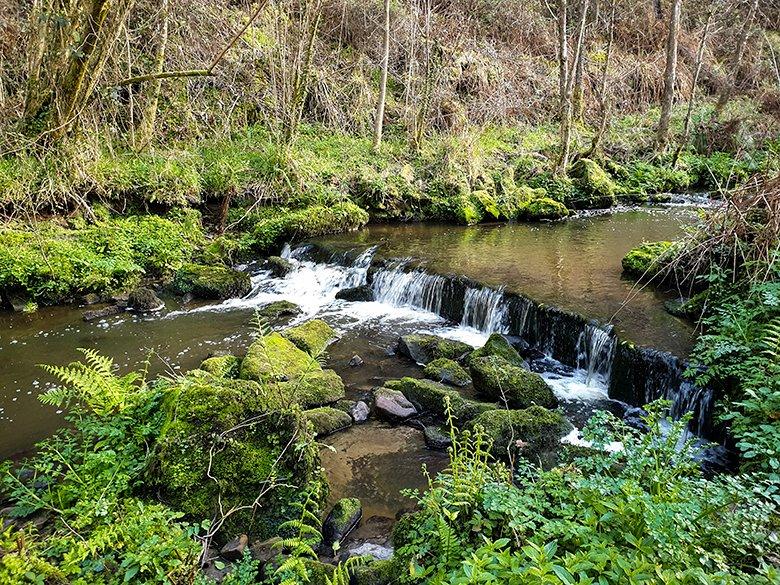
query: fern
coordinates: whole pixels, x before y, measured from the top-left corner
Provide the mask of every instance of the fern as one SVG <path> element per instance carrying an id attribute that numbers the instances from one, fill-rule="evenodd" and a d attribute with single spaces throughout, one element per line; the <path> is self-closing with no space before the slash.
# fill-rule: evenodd
<path id="1" fill-rule="evenodd" d="M 765 327 L 764 334 L 762 340 L 762 344 L 765 348 L 763 354 L 776 363 L 780 362 L 780 317 L 777 317 L 768 323 Z"/>
<path id="2" fill-rule="evenodd" d="M 280 532 L 292 532 L 294 536 L 282 539 L 273 545 L 277 549 L 288 552 L 288 556 L 276 570 L 273 575 L 280 585 L 298 585 L 310 582 L 305 560 L 317 560 L 317 555 L 314 549 L 322 539 L 321 532 L 321 522 L 319 516 L 319 504 L 321 497 L 321 486 L 317 481 L 306 493 L 306 499 L 301 503 L 294 504 L 300 509 L 300 517 L 283 523 L 279 527 Z"/>
<path id="3" fill-rule="evenodd" d="M 273 327 L 269 323 L 260 313 L 256 308 L 251 321 L 251 327 L 255 333 L 257 335 L 262 338 L 268 335 L 274 331 Z"/>
<path id="4" fill-rule="evenodd" d="M 331 577 L 326 576 L 326 581 L 325 585 L 350 585 L 352 574 L 356 568 L 365 564 L 366 560 L 364 557 L 352 557 L 337 565 L 333 574 Z"/>
<path id="5" fill-rule="evenodd" d="M 51 389 L 39 396 L 42 403 L 53 406 L 62 407 L 77 403 L 98 416 L 106 416 L 123 411 L 142 384 L 143 377 L 133 372 L 121 377 L 114 374 L 116 368 L 112 359 L 101 355 L 94 349 L 78 349 L 85 357 L 85 362 L 75 362 L 67 366 L 40 365 L 44 370 L 59 380 L 63 385 Z"/>

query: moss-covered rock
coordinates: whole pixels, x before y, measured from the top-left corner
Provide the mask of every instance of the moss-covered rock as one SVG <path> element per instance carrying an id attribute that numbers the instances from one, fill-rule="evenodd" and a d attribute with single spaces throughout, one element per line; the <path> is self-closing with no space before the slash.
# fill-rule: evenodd
<path id="1" fill-rule="evenodd" d="M 322 530 L 323 541 L 327 545 L 342 541 L 358 524 L 362 516 L 362 505 L 359 499 L 355 498 L 343 498 L 336 503 L 323 523 Z"/>
<path id="2" fill-rule="evenodd" d="M 327 323 L 320 319 L 314 319 L 294 327 L 284 330 L 283 335 L 300 349 L 315 357 L 323 353 L 330 341 L 336 336 L 336 332 Z"/>
<path id="3" fill-rule="evenodd" d="M 468 372 L 455 361 L 447 358 L 439 358 L 426 365 L 424 372 L 425 376 L 432 380 L 459 387 L 466 387 L 471 381 Z"/>
<path id="4" fill-rule="evenodd" d="M 341 378 L 333 369 L 307 371 L 301 376 L 286 381 L 278 382 L 273 385 L 274 391 L 288 404 L 295 403 L 305 407 L 310 407 L 330 404 L 345 397 L 345 387 Z"/>
<path id="5" fill-rule="evenodd" d="M 335 571 L 335 566 L 327 563 L 312 559 L 306 558 L 302 561 L 307 571 L 308 581 L 311 585 L 319 584 L 326 585 L 329 579 L 333 578 Z"/>
<path id="6" fill-rule="evenodd" d="M 300 501 L 307 485 L 321 480 L 319 455 L 306 419 L 296 410 L 268 411 L 259 384 L 252 381 L 219 378 L 202 371 L 188 375 L 169 391 L 164 407 L 167 421 L 161 431 L 157 447 L 157 460 L 151 481 L 163 500 L 195 521 L 214 517 L 220 504 L 227 508 L 244 506 L 248 508 L 230 515 L 221 529 L 222 542 L 236 534 L 246 533 L 253 538 L 266 538 L 277 533 L 279 524 L 299 515 L 291 504 Z M 262 501 L 262 514 L 257 514 L 251 505 L 273 477 L 285 477 L 284 483 L 291 486 L 270 490 Z"/>
<path id="7" fill-rule="evenodd" d="M 481 426 L 492 443 L 492 453 L 498 457 L 505 457 L 511 453 L 518 453 L 526 457 L 534 457 L 545 451 L 557 448 L 561 438 L 571 429 L 571 425 L 559 412 L 546 409 L 540 406 L 532 406 L 523 410 L 490 410 L 479 415 L 469 423 L 469 429 Z"/>
<path id="8" fill-rule="evenodd" d="M 293 317 L 300 314 L 302 311 L 300 307 L 294 303 L 287 301 L 276 301 L 265 306 L 258 310 L 258 314 L 265 319 L 272 321 L 278 321 L 283 318 Z"/>
<path id="9" fill-rule="evenodd" d="M 400 337 L 398 344 L 398 351 L 418 363 L 427 364 L 439 358 L 446 358 L 454 360 L 458 360 L 474 349 L 466 343 L 451 340 L 428 334 L 410 334 Z"/>
<path id="10" fill-rule="evenodd" d="M 164 303 L 153 290 L 145 287 L 139 287 L 130 292 L 128 299 L 128 307 L 133 310 L 139 312 L 148 312 L 160 310 L 164 307 Z"/>
<path id="11" fill-rule="evenodd" d="M 494 404 L 483 403 L 465 398 L 455 390 L 437 382 L 406 377 L 400 380 L 393 380 L 385 383 L 385 387 L 401 392 L 411 402 L 424 412 L 440 418 L 446 418 L 446 399 L 449 399 L 451 410 L 458 424 L 462 424 L 483 412 L 495 408 Z"/>
<path id="12" fill-rule="evenodd" d="M 239 296 L 243 296 L 251 291 L 251 281 L 248 274 L 222 266 L 211 266 L 195 264 L 185 264 L 176 273 L 171 285 L 172 290 L 177 294 L 191 294 L 199 298 L 213 300 L 221 300 Z"/>
<path id="13" fill-rule="evenodd" d="M 308 421 L 312 423 L 316 437 L 323 437 L 345 429 L 351 426 L 352 420 L 351 416 L 347 413 L 339 409 L 328 407 L 322 407 L 304 411 L 304 415 Z"/>
<path id="14" fill-rule="evenodd" d="M 577 194 L 569 205 L 578 209 L 607 208 L 616 204 L 616 193 L 620 189 L 607 172 L 593 160 L 581 157 L 571 168 L 570 172 L 577 190 Z"/>
<path id="15" fill-rule="evenodd" d="M 229 378 L 238 378 L 240 370 L 241 359 L 233 355 L 223 355 L 206 358 L 201 364 L 200 369 L 210 373 L 218 377 Z"/>
<path id="16" fill-rule="evenodd" d="M 390 585 L 399 581 L 399 577 L 403 572 L 404 569 L 396 559 L 389 559 L 387 560 L 377 560 L 364 565 L 359 566 L 355 569 L 350 582 L 353 585 Z"/>
<path id="17" fill-rule="evenodd" d="M 530 200 L 522 205 L 518 212 L 518 217 L 522 219 L 534 221 L 545 220 L 558 220 L 567 217 L 570 213 L 567 207 L 563 204 L 548 197 L 539 197 Z"/>
<path id="18" fill-rule="evenodd" d="M 289 340 L 277 332 L 273 332 L 269 335 L 263 336 L 250 346 L 244 359 L 241 364 L 240 375 L 242 379 L 262 381 L 279 381 L 297 378 L 306 373 L 312 373 L 321 369 L 317 361 L 307 353 L 297 347 Z"/>
<path id="19" fill-rule="evenodd" d="M 473 225 L 478 223 L 483 219 L 484 211 L 479 202 L 472 192 L 467 177 L 463 174 L 454 173 L 450 176 L 437 178 L 430 182 L 428 192 L 429 204 L 426 215 L 431 219 L 455 223 L 463 225 Z"/>
<path id="20" fill-rule="evenodd" d="M 666 261 L 672 260 L 674 248 L 674 243 L 667 241 L 661 241 L 659 242 L 645 243 L 630 250 L 622 260 L 623 271 L 630 276 L 637 278 L 647 278 L 655 276 L 664 266 Z"/>
<path id="21" fill-rule="evenodd" d="M 469 364 L 474 360 L 479 358 L 491 356 L 498 356 L 504 359 L 511 364 L 520 367 L 527 367 L 527 364 L 517 351 L 502 334 L 494 333 L 489 336 L 483 347 L 476 349 L 469 354 L 467 360 Z"/>
<path id="22" fill-rule="evenodd" d="M 450 447 L 452 444 L 452 439 L 447 429 L 441 426 L 435 425 L 429 425 L 424 427 L 423 432 L 426 445 L 429 449 L 443 451 Z"/>
<path id="23" fill-rule="evenodd" d="M 278 256 L 269 256 L 263 264 L 263 269 L 270 271 L 271 275 L 276 278 L 283 278 L 292 271 L 293 267 L 291 263 L 287 260 Z"/>
<path id="24" fill-rule="evenodd" d="M 470 369 L 475 389 L 482 395 L 500 403 L 505 404 L 510 408 L 526 408 L 533 405 L 538 405 L 547 408 L 555 408 L 559 403 L 552 390 L 538 374 L 512 364 L 500 356 L 495 355 L 470 360 Z"/>

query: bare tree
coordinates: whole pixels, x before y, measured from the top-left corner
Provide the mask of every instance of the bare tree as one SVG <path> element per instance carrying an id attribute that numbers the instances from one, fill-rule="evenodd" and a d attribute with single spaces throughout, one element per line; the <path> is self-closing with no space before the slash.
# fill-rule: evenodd
<path id="1" fill-rule="evenodd" d="M 137 136 L 136 148 L 143 148 L 152 141 L 157 116 L 159 99 L 162 86 L 162 79 L 156 77 L 149 88 L 146 105 L 143 111 L 141 122 Z M 169 19 L 169 0 L 161 0 L 159 15 L 160 28 L 159 37 L 155 50 L 154 63 L 154 72 L 158 74 L 163 72 L 168 39 Z"/>
<path id="2" fill-rule="evenodd" d="M 609 101 L 607 97 L 609 71 L 614 43 L 614 38 L 617 0 L 611 0 L 611 7 L 608 25 L 608 38 L 605 53 L 605 57 L 601 75 L 598 98 L 601 118 L 599 126 L 593 137 L 590 147 L 585 157 L 591 157 L 599 148 L 607 127 L 610 113 Z"/>
<path id="3" fill-rule="evenodd" d="M 567 0 L 559 0 L 558 9 L 558 50 L 559 72 L 559 111 L 561 119 L 564 113 L 566 100 L 566 90 L 568 83 L 568 29 L 567 16 L 568 4 Z"/>
<path id="4" fill-rule="evenodd" d="M 582 57 L 584 47 L 585 31 L 589 4 L 589 0 L 583 0 L 580 21 L 578 25 L 578 35 L 573 57 L 572 71 L 567 71 L 566 77 L 567 81 L 565 91 L 562 116 L 560 125 L 561 145 L 561 152 L 557 170 L 558 174 L 565 175 L 569 160 L 571 144 L 571 134 L 573 107 L 573 99 L 572 99 L 574 80 L 574 71 Z"/>
<path id="5" fill-rule="evenodd" d="M 373 150 L 379 152 L 381 145 L 383 126 L 389 63 L 390 43 L 390 0 L 384 0 L 384 32 L 383 55 L 381 75 L 378 99 L 375 120 Z"/>
<path id="6" fill-rule="evenodd" d="M 669 27 L 666 46 L 666 62 L 664 78 L 664 90 L 661 114 L 656 132 L 656 149 L 660 150 L 666 147 L 669 139 L 669 131 L 672 107 L 674 102 L 676 81 L 677 81 L 677 68 L 678 38 L 682 0 L 673 0 L 669 17 Z"/>
<path id="7" fill-rule="evenodd" d="M 753 21 L 758 8 L 759 0 L 752 0 L 746 15 L 738 41 L 733 61 L 731 79 L 727 79 L 720 94 L 714 110 L 714 116 L 718 118 L 734 93 L 739 82 L 740 71 L 748 40 L 752 32 Z"/>

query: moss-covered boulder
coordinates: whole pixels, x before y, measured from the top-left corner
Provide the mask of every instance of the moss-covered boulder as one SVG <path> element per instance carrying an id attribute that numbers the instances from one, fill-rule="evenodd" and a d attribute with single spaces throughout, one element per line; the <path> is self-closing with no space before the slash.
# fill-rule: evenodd
<path id="1" fill-rule="evenodd" d="M 675 246 L 672 242 L 666 241 L 644 243 L 630 250 L 622 260 L 623 271 L 630 276 L 637 278 L 649 278 L 655 276 L 664 267 L 666 262 L 672 259 Z"/>
<path id="2" fill-rule="evenodd" d="M 467 371 L 453 360 L 446 358 L 438 358 L 425 366 L 424 371 L 426 378 L 454 386 L 461 387 L 465 387 L 472 381 Z"/>
<path id="3" fill-rule="evenodd" d="M 451 411 L 458 424 L 462 424 L 472 419 L 481 413 L 495 408 L 494 404 L 480 402 L 468 399 L 460 395 L 457 391 L 438 382 L 407 377 L 386 382 L 384 387 L 400 392 L 421 411 L 443 419 L 447 416 L 446 407 L 447 398 L 449 400 Z"/>
<path id="4" fill-rule="evenodd" d="M 362 506 L 360 500 L 356 498 L 343 498 L 336 503 L 323 523 L 322 530 L 323 542 L 327 545 L 331 545 L 337 542 L 341 542 L 358 524 L 362 516 Z"/>
<path id="5" fill-rule="evenodd" d="M 517 216 L 521 219 L 533 221 L 550 220 L 559 220 L 567 217 L 570 213 L 567 207 L 562 203 L 548 197 L 539 197 L 530 200 L 523 204 L 519 210 Z"/>
<path id="6" fill-rule="evenodd" d="M 277 332 L 273 332 L 269 335 L 262 336 L 250 346 L 244 359 L 241 364 L 240 375 L 242 379 L 262 381 L 279 380 L 287 380 L 300 377 L 303 373 L 310 373 L 321 369 L 317 361 L 307 353 L 296 346 L 288 339 Z"/>
<path id="7" fill-rule="evenodd" d="M 451 340 L 428 334 L 411 334 L 400 337 L 398 344 L 398 352 L 421 364 L 427 364 L 439 358 L 445 358 L 453 360 L 459 360 L 472 351 L 472 347 L 465 343 Z"/>
<path id="8" fill-rule="evenodd" d="M 201 363 L 200 369 L 210 373 L 218 377 L 229 378 L 238 378 L 240 370 L 241 359 L 233 355 L 222 355 L 218 356 L 213 356 L 208 358 Z"/>
<path id="9" fill-rule="evenodd" d="M 523 410 L 503 410 L 497 409 L 484 412 L 469 423 L 469 428 L 473 429 L 478 426 L 484 429 L 486 435 L 492 442 L 492 453 L 498 457 L 505 457 L 509 454 L 517 453 L 525 457 L 534 457 L 545 451 L 549 451 L 558 447 L 561 438 L 572 428 L 570 424 L 559 412 L 546 409 L 540 406 L 532 406 Z"/>
<path id="10" fill-rule="evenodd" d="M 251 291 L 251 281 L 248 274 L 222 266 L 211 266 L 195 264 L 186 264 L 177 271 L 171 284 L 172 290 L 177 294 L 191 294 L 198 298 L 213 300 L 220 300 L 243 296 Z"/>
<path id="11" fill-rule="evenodd" d="M 336 331 L 321 319 L 314 319 L 297 326 L 287 329 L 282 334 L 300 349 L 315 357 L 321 355 L 331 340 L 336 337 Z"/>
<path id="12" fill-rule="evenodd" d="M 399 575 L 403 574 L 404 569 L 395 558 L 384 560 L 378 560 L 356 567 L 353 573 L 350 583 L 353 585 L 390 585 L 399 581 Z"/>
<path id="13" fill-rule="evenodd" d="M 345 386 L 340 376 L 332 369 L 308 371 L 301 376 L 285 381 L 277 382 L 269 387 L 287 404 L 300 404 L 303 408 L 330 404 L 345 398 Z"/>
<path id="14" fill-rule="evenodd" d="M 571 167 L 570 171 L 577 193 L 568 205 L 577 209 L 591 209 L 608 208 L 616 204 L 616 197 L 619 187 L 605 170 L 595 161 L 585 158 L 581 158 Z"/>
<path id="15" fill-rule="evenodd" d="M 526 367 L 528 365 L 516 350 L 503 335 L 496 333 L 492 333 L 489 337 L 483 347 L 476 349 L 469 354 L 467 360 L 469 364 L 474 360 L 479 358 L 491 356 L 499 356 L 511 364 L 520 367 Z"/>
<path id="16" fill-rule="evenodd" d="M 268 270 L 274 278 L 283 278 L 293 270 L 292 264 L 287 260 L 278 256 L 271 256 L 267 258 L 263 264 L 263 269 Z"/>
<path id="17" fill-rule="evenodd" d="M 307 583 L 313 584 L 321 584 L 326 585 L 329 579 L 333 579 L 334 575 L 336 569 L 334 565 L 309 558 L 305 558 L 303 561 L 307 574 Z"/>
<path id="18" fill-rule="evenodd" d="M 330 407 L 322 407 L 304 411 L 304 415 L 308 421 L 312 423 L 316 437 L 323 437 L 348 428 L 352 423 L 352 419 L 349 414 L 341 410 Z"/>
<path id="19" fill-rule="evenodd" d="M 430 202 L 426 211 L 428 218 L 442 221 L 451 222 L 463 225 L 473 225 L 479 223 L 484 217 L 483 207 L 472 192 L 467 177 L 461 173 L 454 173 L 448 176 L 435 178 L 430 184 L 428 190 L 428 198 Z"/>
<path id="20" fill-rule="evenodd" d="M 164 303 L 153 290 L 145 287 L 139 287 L 130 292 L 127 303 L 130 309 L 139 312 L 147 312 L 158 311 L 164 307 Z"/>
<path id="21" fill-rule="evenodd" d="M 310 482 L 321 481 L 319 455 L 305 417 L 297 410 L 272 411 L 267 409 L 260 384 L 251 381 L 220 378 L 201 371 L 187 376 L 170 389 L 164 406 L 167 421 L 161 431 L 156 449 L 157 459 L 150 481 L 163 500 L 195 521 L 215 517 L 221 504 L 226 509 L 244 506 L 248 507 L 231 515 L 222 526 L 218 540 L 226 541 L 235 534 L 247 533 L 252 539 L 271 537 L 276 534 L 280 523 L 299 516 L 292 504 L 300 501 Z M 262 514 L 253 508 L 253 501 L 279 476 L 288 487 L 280 486 L 267 492 L 262 501 Z"/>
<path id="22" fill-rule="evenodd" d="M 559 403 L 552 390 L 538 374 L 512 364 L 503 358 L 496 355 L 474 359 L 470 361 L 470 369 L 474 386 L 478 393 L 494 401 L 504 404 L 510 408 L 526 408 L 533 405 L 538 405 L 547 408 L 555 408 Z"/>
<path id="23" fill-rule="evenodd" d="M 264 306 L 258 310 L 258 314 L 265 319 L 272 321 L 278 321 L 284 318 L 289 318 L 299 315 L 302 311 L 300 307 L 294 303 L 287 301 L 277 301 Z"/>

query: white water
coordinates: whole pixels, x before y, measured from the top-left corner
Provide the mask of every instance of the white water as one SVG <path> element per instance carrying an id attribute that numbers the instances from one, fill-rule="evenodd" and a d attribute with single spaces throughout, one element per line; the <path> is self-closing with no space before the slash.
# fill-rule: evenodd
<path id="1" fill-rule="evenodd" d="M 610 328 L 603 327 L 589 322 L 580 335 L 578 342 L 578 353 L 577 366 L 586 372 L 585 385 L 606 386 L 609 382 L 615 347 L 615 338 Z"/>

